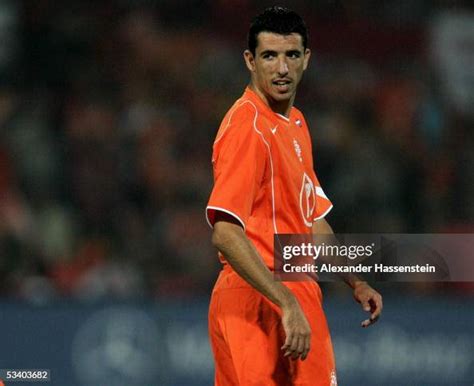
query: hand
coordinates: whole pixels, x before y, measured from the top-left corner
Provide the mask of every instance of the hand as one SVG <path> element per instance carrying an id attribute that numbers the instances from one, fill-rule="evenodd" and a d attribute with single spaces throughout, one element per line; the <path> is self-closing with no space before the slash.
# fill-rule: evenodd
<path id="1" fill-rule="evenodd" d="M 290 356 L 294 360 L 298 359 L 305 360 L 310 350 L 311 332 L 310 326 L 299 304 L 296 300 L 288 307 L 281 308 L 283 312 L 282 319 L 283 326 L 286 336 L 285 344 L 280 348 L 285 352 L 284 356 L 286 357 Z"/>
<path id="2" fill-rule="evenodd" d="M 365 320 L 360 325 L 365 328 L 376 322 L 380 316 L 383 307 L 382 296 L 375 290 L 369 285 L 365 282 L 357 282 L 354 286 L 354 290 L 353 295 L 355 300 L 360 303 L 364 311 L 370 312 L 370 318 Z"/>

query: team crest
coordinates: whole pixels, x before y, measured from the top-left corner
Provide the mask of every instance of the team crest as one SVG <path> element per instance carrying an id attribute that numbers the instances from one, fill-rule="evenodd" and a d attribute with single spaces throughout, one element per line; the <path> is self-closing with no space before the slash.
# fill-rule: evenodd
<path id="1" fill-rule="evenodd" d="M 304 222 L 306 226 L 311 227 L 313 223 L 314 216 L 313 216 L 316 206 L 316 196 L 315 191 L 314 184 L 310 177 L 305 173 L 303 173 L 303 177 L 301 189 L 300 194 L 300 208 L 302 217 Z"/>
<path id="2" fill-rule="evenodd" d="M 302 151 L 300 146 L 296 139 L 293 139 L 293 141 L 295 152 L 297 156 L 301 163 L 302 161 L 303 163 L 302 155 Z"/>

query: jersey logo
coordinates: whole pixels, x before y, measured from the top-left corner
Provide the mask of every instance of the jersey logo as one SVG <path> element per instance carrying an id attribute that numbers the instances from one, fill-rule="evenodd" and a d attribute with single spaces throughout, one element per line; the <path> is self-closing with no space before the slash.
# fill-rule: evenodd
<path id="1" fill-rule="evenodd" d="M 295 122 L 295 124 L 299 126 L 300 127 L 302 127 L 302 123 L 300 119 L 297 119 Z"/>
<path id="2" fill-rule="evenodd" d="M 302 161 L 303 163 L 302 155 L 302 151 L 300 146 L 296 139 L 293 139 L 293 143 L 295 151 L 295 152 L 297 156 L 301 163 Z"/>
<path id="3" fill-rule="evenodd" d="M 310 177 L 305 173 L 303 173 L 303 177 L 301 189 L 300 194 L 300 208 L 302 217 L 304 222 L 307 227 L 312 227 L 314 217 L 313 214 L 315 210 L 316 204 L 316 196 L 315 191 L 314 184 Z"/>
<path id="4" fill-rule="evenodd" d="M 278 125 L 274 126 L 276 127 L 270 129 L 273 135 L 275 135 L 276 134 Z"/>

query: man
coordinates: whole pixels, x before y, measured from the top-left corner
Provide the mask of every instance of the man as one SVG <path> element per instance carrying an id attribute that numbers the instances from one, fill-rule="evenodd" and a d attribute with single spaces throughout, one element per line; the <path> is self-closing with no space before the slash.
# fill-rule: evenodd
<path id="1" fill-rule="evenodd" d="M 219 386 L 282 385 L 336 385 L 335 364 L 330 336 L 322 306 L 322 295 L 318 285 L 315 281 L 282 282 L 273 279 L 273 240 L 276 233 L 315 234 L 333 233 L 324 217 L 333 206 L 322 190 L 313 170 L 311 143 L 308 129 L 303 116 L 293 105 L 297 87 L 308 64 L 311 52 L 307 47 L 307 31 L 303 20 L 295 12 L 279 7 L 271 7 L 255 18 L 249 30 L 249 47 L 244 53 L 245 62 L 251 76 L 250 84 L 226 115 L 217 134 L 213 148 L 214 187 L 206 210 L 207 219 L 213 230 L 212 242 L 218 249 L 223 268 L 213 291 L 209 314 L 209 331 L 216 365 L 215 384 Z M 371 315 L 362 325 L 367 326 L 377 320 L 382 308 L 381 296 L 366 283 L 348 277 L 347 282 L 354 290 L 354 297 Z"/>

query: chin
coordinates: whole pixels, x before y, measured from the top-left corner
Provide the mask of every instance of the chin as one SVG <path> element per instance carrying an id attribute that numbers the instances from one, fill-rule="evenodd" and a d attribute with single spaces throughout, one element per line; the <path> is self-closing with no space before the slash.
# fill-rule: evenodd
<path id="1" fill-rule="evenodd" d="M 276 93 L 271 95 L 274 100 L 278 102 L 282 102 L 290 100 L 292 96 L 292 93 L 288 92 L 289 93 L 282 93 L 284 94 Z"/>

